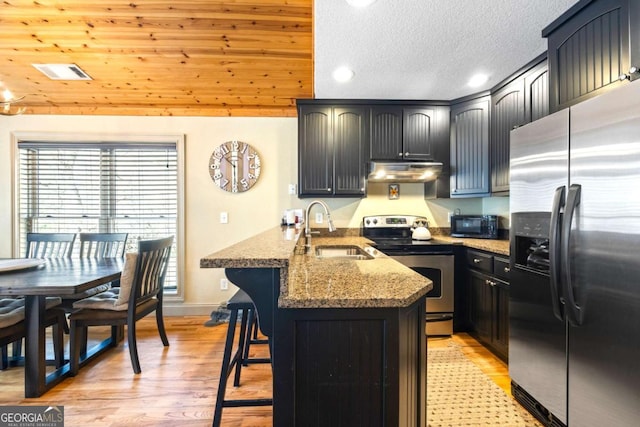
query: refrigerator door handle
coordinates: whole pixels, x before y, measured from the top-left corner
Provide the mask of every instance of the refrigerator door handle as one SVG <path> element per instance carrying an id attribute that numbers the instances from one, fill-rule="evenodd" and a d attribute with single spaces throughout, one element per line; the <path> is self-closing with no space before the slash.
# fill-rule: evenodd
<path id="1" fill-rule="evenodd" d="M 561 275 L 560 274 L 561 270 L 560 265 L 561 255 L 560 251 L 561 245 L 561 218 L 560 211 L 564 206 L 565 192 L 566 186 L 561 186 L 556 189 L 554 195 L 551 216 L 549 237 L 550 235 L 549 244 L 550 278 L 552 305 L 554 315 L 559 321 L 564 321 L 564 316 L 562 308 L 563 303 L 560 292 Z"/>
<path id="2" fill-rule="evenodd" d="M 562 237 L 561 244 L 561 266 L 563 277 L 563 282 L 562 280 L 564 298 L 566 303 L 568 320 L 572 325 L 577 326 L 582 325 L 584 313 L 575 301 L 571 272 L 571 261 L 569 256 L 571 229 L 572 222 L 576 207 L 580 204 L 581 186 L 578 184 L 572 184 L 569 188 L 561 233 Z"/>

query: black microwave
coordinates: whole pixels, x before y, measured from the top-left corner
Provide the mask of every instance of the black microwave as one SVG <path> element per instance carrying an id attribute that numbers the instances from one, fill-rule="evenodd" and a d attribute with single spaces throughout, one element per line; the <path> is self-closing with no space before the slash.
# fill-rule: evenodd
<path id="1" fill-rule="evenodd" d="M 450 220 L 451 230 L 451 236 L 456 237 L 473 238 L 498 239 L 498 216 L 494 215 L 452 215 Z"/>

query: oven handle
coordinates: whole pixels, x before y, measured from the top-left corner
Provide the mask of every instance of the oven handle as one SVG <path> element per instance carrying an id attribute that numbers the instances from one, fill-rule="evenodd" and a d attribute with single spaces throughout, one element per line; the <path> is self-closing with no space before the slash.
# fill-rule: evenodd
<path id="1" fill-rule="evenodd" d="M 427 313 L 426 316 L 426 323 L 431 323 L 447 321 L 453 320 L 453 315 L 449 313 L 441 314 L 433 314 Z"/>

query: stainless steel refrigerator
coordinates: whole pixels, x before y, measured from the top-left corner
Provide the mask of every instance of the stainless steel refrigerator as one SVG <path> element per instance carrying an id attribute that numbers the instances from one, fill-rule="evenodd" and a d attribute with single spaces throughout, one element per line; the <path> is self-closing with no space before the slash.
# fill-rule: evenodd
<path id="1" fill-rule="evenodd" d="M 511 215 L 510 250 L 510 320 L 509 365 L 513 394 L 520 403 L 548 426 L 607 427 L 640 425 L 640 80 L 511 131 L 510 207 Z"/>

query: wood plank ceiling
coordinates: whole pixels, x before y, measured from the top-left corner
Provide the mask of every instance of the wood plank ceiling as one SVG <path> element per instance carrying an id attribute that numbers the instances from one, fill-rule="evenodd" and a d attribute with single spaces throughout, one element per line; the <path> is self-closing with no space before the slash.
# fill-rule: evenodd
<path id="1" fill-rule="evenodd" d="M 296 116 L 295 99 L 313 97 L 313 63 L 312 0 L 89 0 L 4 0 L 0 4 L 0 91 L 7 87 L 15 97 L 26 96 L 18 105 L 27 107 L 25 114 L 173 115 L 180 116 Z M 94 79 L 90 81 L 53 81 L 30 65 L 36 63 L 76 64 Z"/>

